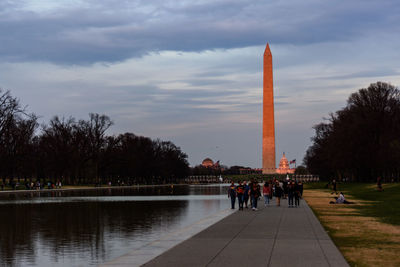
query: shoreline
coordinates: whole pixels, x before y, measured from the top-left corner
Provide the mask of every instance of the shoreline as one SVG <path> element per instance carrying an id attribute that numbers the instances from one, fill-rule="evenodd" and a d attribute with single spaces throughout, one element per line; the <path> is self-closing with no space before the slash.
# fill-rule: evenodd
<path id="1" fill-rule="evenodd" d="M 225 218 L 237 212 L 237 209 L 234 210 L 227 208 L 201 219 L 191 224 L 184 227 L 184 228 L 169 232 L 158 239 L 150 242 L 137 249 L 102 263 L 97 266 L 101 267 L 122 266 L 142 266 L 152 260 L 180 244 L 188 240 L 197 234 L 203 231 L 211 226 L 216 224 Z"/>
<path id="2" fill-rule="evenodd" d="M 192 213 L 193 218 L 183 223 L 176 224 L 180 227 L 175 227 L 175 219 L 170 221 L 171 228 L 166 228 L 159 234 L 154 236 L 150 235 L 137 244 L 133 242 L 133 246 L 141 248 L 135 253 L 142 253 L 134 257 L 142 261 L 140 265 L 148 261 L 179 243 L 184 241 L 210 225 L 215 223 L 232 213 L 227 200 L 227 205 L 222 204 L 211 207 L 206 204 L 200 204 L 204 207 L 204 212 L 198 213 Z M 79 186 L 56 189 L 30 190 L 16 190 L 18 191 L 9 190 L 0 192 L 0 203 L 5 203 L 15 199 L 18 201 L 27 197 L 29 202 L 35 199 L 53 198 L 58 196 L 67 195 L 116 195 L 120 196 L 127 195 L 136 195 L 137 192 L 169 192 L 172 184 L 164 184 L 160 185 L 146 185 L 99 187 L 89 187 Z M 191 192 L 194 190 L 197 192 L 211 192 L 205 187 L 213 185 L 209 184 L 173 184 L 175 189 L 176 194 L 180 192 Z M 114 253 L 109 254 L 114 256 L 100 262 L 101 258 L 96 259 L 96 266 L 100 264 L 104 264 L 132 252 L 132 250 L 128 249 L 124 251 L 124 247 L 121 246 L 120 254 Z M 225 185 L 223 184 L 214 184 L 217 194 Z M 198 200 L 195 197 L 194 201 L 198 203 L 205 202 L 210 202 L 207 198 Z M 221 202 L 220 198 L 212 194 L 212 201 Z M 183 212 L 186 208 L 186 204 L 181 207 Z M 111 197 L 108 201 L 114 201 Z M 181 213 L 186 216 L 187 212 Z M 74 203 L 73 208 L 77 208 Z M 198 195 L 193 193 L 194 197 Z M 35 208 L 29 210 L 37 210 Z M 203 196 L 208 196 L 206 193 Z M 195 208 L 199 205 L 194 205 Z M 127 222 L 127 219 L 122 220 Z"/>
<path id="3" fill-rule="evenodd" d="M 176 186 L 180 186 L 191 185 L 193 184 L 164 184 L 162 185 L 143 185 L 121 186 L 114 186 L 90 187 L 78 186 L 75 188 L 71 188 L 68 186 L 65 187 L 67 188 L 48 189 L 46 188 L 38 190 L 37 189 L 31 190 L 22 189 L 20 190 L 6 190 L 0 191 L 0 196 L 9 194 L 13 195 L 17 194 L 36 193 L 62 192 L 73 191 L 83 191 L 88 190 L 86 191 L 103 190 L 114 189 L 135 188 L 140 188 L 161 187 L 170 187 L 171 185 Z"/>
<path id="4" fill-rule="evenodd" d="M 147 185 L 134 185 L 126 186 L 128 185 L 122 186 L 109 186 L 93 187 L 77 186 L 75 187 L 65 186 L 65 188 L 61 188 L 49 189 L 45 188 L 38 190 L 37 189 L 29 190 L 24 189 L 18 190 L 0 190 L 0 197 L 6 195 L 19 195 L 37 193 L 65 192 L 74 191 L 89 191 L 117 189 L 128 189 L 141 188 L 164 187 L 168 187 L 175 186 L 173 187 L 200 185 L 226 185 L 223 183 L 216 183 L 210 184 L 212 183 L 202 184 L 189 184 L 184 183 L 180 184 L 169 184 Z"/>

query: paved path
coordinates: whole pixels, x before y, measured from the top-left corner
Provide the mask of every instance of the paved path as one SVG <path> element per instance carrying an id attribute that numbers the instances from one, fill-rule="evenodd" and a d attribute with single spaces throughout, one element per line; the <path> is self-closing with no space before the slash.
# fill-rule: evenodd
<path id="1" fill-rule="evenodd" d="M 155 258 L 144 265 L 148 267 L 159 266 L 227 266 L 231 267 L 238 266 L 321 266 L 349 266 L 325 231 L 307 204 L 302 199 L 300 208 L 288 208 L 286 200 L 282 200 L 282 207 L 276 207 L 273 202 L 269 207 L 260 206 L 258 211 L 245 210 L 236 212 Z M 129 266 L 129 262 L 121 261 L 112 266 Z"/>

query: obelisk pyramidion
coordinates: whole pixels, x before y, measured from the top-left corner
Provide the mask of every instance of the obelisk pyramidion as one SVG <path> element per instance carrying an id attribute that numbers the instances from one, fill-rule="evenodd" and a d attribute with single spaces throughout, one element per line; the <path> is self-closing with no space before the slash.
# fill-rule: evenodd
<path id="1" fill-rule="evenodd" d="M 262 170 L 263 174 L 267 174 L 276 173 L 275 156 L 275 141 L 274 118 L 274 107 L 273 84 L 273 75 L 272 56 L 268 43 L 264 51 L 263 75 L 263 144 L 262 151 L 263 149 L 262 160 Z"/>

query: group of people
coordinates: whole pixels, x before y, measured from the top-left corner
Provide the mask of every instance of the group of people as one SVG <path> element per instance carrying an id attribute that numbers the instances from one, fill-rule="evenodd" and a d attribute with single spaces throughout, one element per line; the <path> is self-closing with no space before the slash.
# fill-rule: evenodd
<path id="1" fill-rule="evenodd" d="M 243 210 L 243 208 L 248 208 L 248 203 L 250 199 L 250 206 L 254 212 L 257 210 L 258 200 L 262 195 L 264 199 L 264 205 L 267 206 L 270 204 L 270 200 L 275 197 L 277 206 L 280 206 L 280 202 L 281 198 L 288 199 L 288 207 L 298 207 L 300 204 L 300 199 L 303 193 L 303 185 L 301 181 L 299 182 L 292 180 L 280 181 L 276 179 L 265 182 L 261 192 L 261 188 L 257 180 L 253 180 L 248 183 L 245 181 L 239 181 L 237 186 L 233 181 L 228 190 L 228 196 L 231 200 L 231 205 L 232 209 L 235 209 L 236 197 L 238 200 L 239 210 Z"/>

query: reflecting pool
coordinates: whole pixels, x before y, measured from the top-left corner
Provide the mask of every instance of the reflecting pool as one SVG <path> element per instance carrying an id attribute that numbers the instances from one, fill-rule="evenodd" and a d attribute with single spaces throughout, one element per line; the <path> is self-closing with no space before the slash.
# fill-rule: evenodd
<path id="1" fill-rule="evenodd" d="M 22 194 L 0 194 L 0 265 L 22 266 L 94 266 L 125 254 L 130 251 L 141 247 L 167 233 L 184 227 L 222 210 L 229 208 L 229 202 L 226 195 L 227 185 L 184 186 L 145 187 L 87 190 L 55 192 L 38 192 L 34 191 Z"/>

